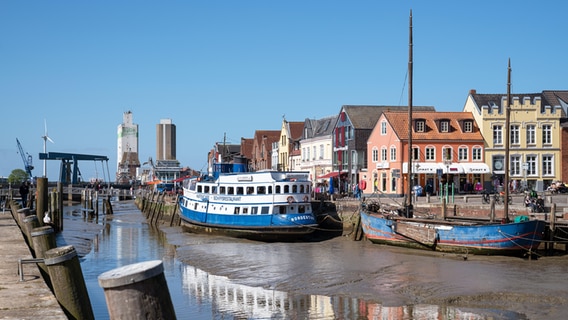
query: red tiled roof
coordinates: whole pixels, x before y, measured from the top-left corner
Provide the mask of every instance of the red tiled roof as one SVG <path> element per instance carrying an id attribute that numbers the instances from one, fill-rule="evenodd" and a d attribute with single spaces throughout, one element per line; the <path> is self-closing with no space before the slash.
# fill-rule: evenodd
<path id="1" fill-rule="evenodd" d="M 420 120 L 425 121 L 425 128 L 424 132 L 416 132 L 413 125 L 412 136 L 413 140 L 475 140 L 483 141 L 483 138 L 474 120 L 473 115 L 469 112 L 413 112 L 412 116 L 413 121 Z M 385 112 L 384 115 L 398 137 L 402 140 L 408 140 L 408 112 Z M 439 126 L 440 120 L 447 120 L 451 123 L 449 132 L 441 132 Z M 472 123 L 473 132 L 463 132 L 463 120 L 470 120 Z"/>

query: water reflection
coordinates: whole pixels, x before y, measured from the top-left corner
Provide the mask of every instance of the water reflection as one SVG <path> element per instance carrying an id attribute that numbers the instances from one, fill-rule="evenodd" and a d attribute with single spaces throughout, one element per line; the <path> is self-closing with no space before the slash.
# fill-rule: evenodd
<path id="1" fill-rule="evenodd" d="M 148 226 L 142 214 L 134 206 L 115 209 L 115 215 L 103 218 L 99 221 L 102 231 L 94 237 L 93 250 L 82 259 L 82 268 L 96 319 L 109 319 L 103 292 L 98 283 L 98 276 L 106 271 L 129 264 L 158 259 L 163 261 L 168 288 L 178 319 L 362 319 L 518 319 L 520 315 L 513 312 L 501 312 L 493 315 L 491 310 L 470 310 L 445 306 L 427 305 L 387 306 L 346 293 L 327 295 L 305 294 L 311 287 L 309 280 L 304 277 L 303 283 L 289 282 L 284 292 L 278 285 L 254 286 L 254 279 L 221 276 L 213 273 L 220 268 L 233 268 L 222 273 L 235 275 L 242 273 L 244 260 L 234 264 L 228 261 L 236 257 L 229 254 L 222 260 L 221 252 L 235 252 L 231 241 L 215 244 L 219 252 L 215 255 L 212 248 L 203 243 L 204 238 L 172 228 L 176 238 L 176 246 L 169 244 L 166 233 Z M 252 243 L 245 245 L 240 243 L 240 250 L 248 250 L 249 268 L 265 263 L 260 256 L 273 261 L 278 267 L 272 271 L 286 273 L 292 278 L 297 270 L 306 270 L 299 262 L 286 264 L 281 261 L 292 260 L 285 243 L 268 246 L 277 255 L 267 254 L 264 244 Z M 207 257 L 196 257 L 196 248 L 206 251 L 216 259 L 208 266 Z M 307 258 L 308 264 L 315 264 L 322 256 Z M 266 281 L 262 270 L 251 272 Z M 200 261 L 200 267 L 192 265 L 192 258 Z M 180 249 L 185 259 L 183 263 L 178 257 Z M 326 259 L 337 258 L 336 251 Z M 413 273 L 398 271 L 399 276 Z M 195 248 L 188 256 L 189 247 Z M 336 278 L 335 273 L 326 276 Z M 362 281 L 370 281 L 371 275 Z"/>

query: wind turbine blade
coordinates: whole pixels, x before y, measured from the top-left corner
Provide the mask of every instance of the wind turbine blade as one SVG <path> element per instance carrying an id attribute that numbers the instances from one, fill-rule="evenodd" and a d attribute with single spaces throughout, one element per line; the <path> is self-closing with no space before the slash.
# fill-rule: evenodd
<path id="1" fill-rule="evenodd" d="M 46 139 L 52 143 L 56 143 L 48 136 L 46 136 Z"/>

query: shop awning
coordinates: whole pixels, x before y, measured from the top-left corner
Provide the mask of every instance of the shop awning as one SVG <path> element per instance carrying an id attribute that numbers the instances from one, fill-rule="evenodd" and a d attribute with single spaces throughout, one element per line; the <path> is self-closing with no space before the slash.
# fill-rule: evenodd
<path id="1" fill-rule="evenodd" d="M 491 173 L 491 171 L 488 165 L 484 163 L 460 163 L 460 165 L 464 168 L 464 172 L 467 174 L 482 174 Z"/>
<path id="2" fill-rule="evenodd" d="M 321 176 L 318 176 L 317 179 L 326 179 L 338 177 L 339 173 L 338 171 L 334 171 L 332 172 L 331 172 Z M 341 174 L 342 176 L 347 174 L 347 172 L 341 172 Z"/>
<path id="3" fill-rule="evenodd" d="M 453 163 L 448 166 L 443 164 L 441 164 L 441 168 L 442 168 L 444 174 L 448 173 L 451 174 L 460 174 L 465 173 L 464 168 L 461 164 L 455 163 Z"/>
<path id="4" fill-rule="evenodd" d="M 434 162 L 430 163 L 426 162 L 413 162 L 412 164 L 413 170 L 411 171 L 415 174 L 436 174 L 438 169 L 442 169 L 441 164 L 439 163 Z M 403 172 L 404 174 L 408 173 L 408 163 L 403 163 Z"/>

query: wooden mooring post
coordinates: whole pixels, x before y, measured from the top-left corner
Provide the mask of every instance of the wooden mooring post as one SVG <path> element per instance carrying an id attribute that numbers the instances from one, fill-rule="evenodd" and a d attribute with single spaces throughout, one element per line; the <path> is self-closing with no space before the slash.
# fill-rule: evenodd
<path id="1" fill-rule="evenodd" d="M 94 319 L 93 311 L 77 254 L 73 246 L 69 246 L 59 247 L 51 249 L 45 252 L 44 262 L 46 266 L 53 286 L 53 290 L 56 297 L 69 319 Z"/>
<path id="2" fill-rule="evenodd" d="M 163 265 L 161 260 L 153 260 L 129 265 L 111 270 L 101 274 L 98 278 L 99 284 L 104 290 L 106 300 L 110 318 L 113 319 L 176 319 L 175 311 L 171 299 L 163 271 Z"/>

